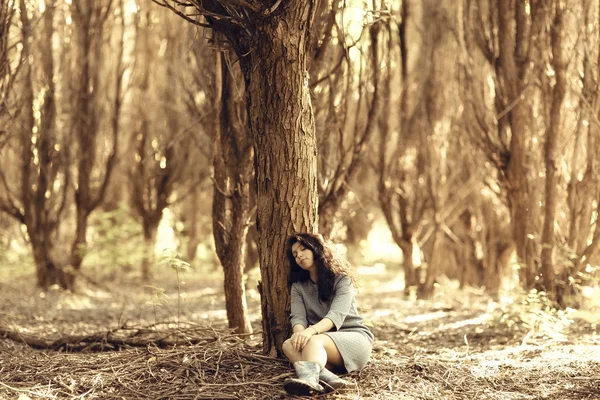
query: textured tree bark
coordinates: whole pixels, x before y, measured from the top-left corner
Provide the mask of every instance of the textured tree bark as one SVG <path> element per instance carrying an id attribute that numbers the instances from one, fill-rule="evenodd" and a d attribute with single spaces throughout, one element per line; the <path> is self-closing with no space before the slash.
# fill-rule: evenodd
<path id="1" fill-rule="evenodd" d="M 262 281 L 259 285 L 263 318 L 263 349 L 273 355 L 280 351 L 283 342 L 290 334 L 288 268 L 284 257 L 285 241 L 289 234 L 302 231 L 315 232 L 317 228 L 317 194 L 315 126 L 308 83 L 308 66 L 310 55 L 311 30 L 318 0 L 292 0 L 267 4 L 263 2 L 228 2 L 216 0 L 207 0 L 200 2 L 190 3 L 213 27 L 226 35 L 239 58 L 246 85 L 247 107 L 255 153 L 255 176 L 257 191 L 257 226 Z M 171 4 L 156 2 L 167 7 L 191 23 L 197 23 L 196 17 L 177 10 L 173 5 L 182 5 L 178 0 Z"/>
<path id="2" fill-rule="evenodd" d="M 273 355 L 281 348 L 283 341 L 290 335 L 289 310 L 288 267 L 284 261 L 286 236 L 295 232 L 315 232 L 317 228 L 317 169 L 315 127 L 308 84 L 308 73 L 310 29 L 314 15 L 315 1 L 295 0 L 282 3 L 279 13 L 257 28 L 251 52 L 241 56 L 241 64 L 246 82 L 248 101 L 248 111 L 255 149 L 255 168 L 257 191 L 257 229 L 259 237 L 260 268 L 262 280 L 260 284 L 264 351 Z"/>

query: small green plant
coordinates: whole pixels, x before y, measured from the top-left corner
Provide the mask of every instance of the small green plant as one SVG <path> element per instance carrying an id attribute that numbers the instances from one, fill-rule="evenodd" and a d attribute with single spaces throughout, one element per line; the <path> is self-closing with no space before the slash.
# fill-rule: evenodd
<path id="1" fill-rule="evenodd" d="M 561 332 L 573 322 L 570 316 L 572 309 L 562 310 L 557 309 L 552 301 L 547 296 L 545 292 L 533 289 L 526 293 L 517 294 L 511 297 L 505 297 L 501 302 L 497 310 L 499 322 L 506 325 L 510 329 L 522 331 L 526 331 L 528 336 L 539 334 L 551 336 Z"/>
<path id="2" fill-rule="evenodd" d="M 155 319 L 155 323 L 158 323 L 157 308 L 167 304 L 170 297 L 165 293 L 167 289 L 151 286 L 145 286 L 145 287 L 153 290 L 153 294 L 149 304 L 152 305 Z"/>
<path id="3" fill-rule="evenodd" d="M 160 265 L 167 265 L 175 270 L 177 278 L 177 298 L 178 302 L 177 311 L 177 323 L 179 328 L 181 313 L 181 289 L 185 282 L 182 278 L 184 277 L 184 272 L 189 271 L 190 267 L 189 263 L 181 259 L 181 255 L 172 250 L 164 250 L 160 257 L 158 261 Z"/>

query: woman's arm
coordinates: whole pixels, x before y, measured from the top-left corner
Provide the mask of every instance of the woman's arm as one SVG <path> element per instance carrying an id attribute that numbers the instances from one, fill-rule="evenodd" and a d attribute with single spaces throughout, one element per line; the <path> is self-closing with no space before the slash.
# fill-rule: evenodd
<path id="1" fill-rule="evenodd" d="M 306 329 L 304 325 L 300 324 L 297 324 L 293 326 L 293 333 L 297 333 L 301 332 Z"/>
<path id="2" fill-rule="evenodd" d="M 355 296 L 355 291 L 351 279 L 347 276 L 343 276 L 338 281 L 335 288 L 335 293 L 331 304 L 330 309 L 323 320 L 327 319 L 331 321 L 332 325 L 330 329 L 334 326 L 339 330 L 343 323 L 349 311 Z"/>
<path id="3" fill-rule="evenodd" d="M 294 333 L 291 337 L 292 343 L 296 349 L 296 350 L 301 351 L 308 342 L 309 339 L 313 336 L 330 330 L 334 325 L 332 321 L 328 318 L 324 318 L 316 324 L 310 326 L 306 328 L 300 325 L 296 325 L 293 327 Z M 296 329 L 300 329 L 297 332 Z"/>
<path id="4" fill-rule="evenodd" d="M 347 276 L 343 276 L 338 281 L 336 285 L 334 297 L 327 315 L 317 323 L 306 328 L 306 333 L 311 335 L 323 333 L 329 331 L 334 328 L 339 329 L 342 325 L 350 309 L 355 293 L 351 279 Z"/>
<path id="5" fill-rule="evenodd" d="M 290 321 L 293 328 L 294 333 L 301 331 L 302 329 L 297 331 L 297 329 L 301 329 L 297 326 L 304 328 L 308 326 L 306 314 L 306 308 L 302 297 L 298 289 L 297 284 L 293 283 L 291 288 L 290 297 L 291 306 Z"/>
<path id="6" fill-rule="evenodd" d="M 330 319 L 326 317 L 322 319 L 322 320 L 315 324 L 310 326 L 305 329 L 309 330 L 315 334 L 318 334 L 326 332 L 330 330 L 334 327 L 334 324 L 331 319 Z"/>

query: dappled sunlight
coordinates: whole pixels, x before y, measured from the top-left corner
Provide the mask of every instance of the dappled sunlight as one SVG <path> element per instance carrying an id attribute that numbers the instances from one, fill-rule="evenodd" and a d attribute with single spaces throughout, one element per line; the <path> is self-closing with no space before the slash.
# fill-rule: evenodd
<path id="1" fill-rule="evenodd" d="M 436 311 L 438 312 L 427 313 L 411 316 L 405 318 L 403 322 L 410 323 L 417 323 L 430 321 L 440 319 L 445 317 L 448 316 L 448 313 L 443 311 Z"/>
<path id="2" fill-rule="evenodd" d="M 382 220 L 375 222 L 366 239 L 361 244 L 363 256 L 363 264 L 370 265 L 380 262 L 393 264 L 400 265 L 402 261 L 402 254 L 400 249 L 397 244 L 393 241 L 390 230 Z"/>
<path id="3" fill-rule="evenodd" d="M 173 227 L 174 217 L 169 208 L 165 208 L 160 222 L 158 227 L 156 239 L 155 250 L 156 254 L 160 254 L 166 250 L 177 250 L 177 241 Z"/>
<path id="4" fill-rule="evenodd" d="M 532 369 L 536 370 L 548 368 L 550 364 L 554 370 L 563 367 L 572 367 L 574 363 L 582 363 L 591 362 L 598 363 L 600 360 L 600 347 L 595 345 L 576 345 L 570 344 L 566 341 L 548 341 L 538 345 L 523 345 L 507 347 L 500 349 L 490 349 L 477 354 L 469 355 L 465 357 L 465 353 L 459 356 L 472 361 L 478 361 L 481 366 L 491 366 L 499 369 L 508 366 L 523 369 Z"/>
<path id="5" fill-rule="evenodd" d="M 62 296 L 62 300 L 55 305 L 58 310 L 62 309 L 77 310 L 83 310 L 92 309 L 96 307 L 92 299 L 86 296 L 68 295 L 70 296 Z"/>
<path id="6" fill-rule="evenodd" d="M 485 313 L 477 317 L 472 318 L 459 321 L 447 324 L 440 324 L 440 330 L 448 330 L 459 329 L 468 326 L 474 326 L 483 325 L 492 320 L 493 316 L 490 314 Z"/>
<path id="7" fill-rule="evenodd" d="M 226 316 L 226 310 L 224 309 L 220 309 L 216 310 L 213 310 L 204 312 L 192 313 L 191 315 L 192 319 L 198 319 L 211 320 L 215 319 L 218 320 L 222 320 L 227 317 Z"/>
<path id="8" fill-rule="evenodd" d="M 201 289 L 193 290 L 188 290 L 186 291 L 187 295 L 187 297 L 192 298 L 207 296 L 211 296 L 220 295 L 220 291 L 215 288 L 211 287 L 206 287 Z"/>

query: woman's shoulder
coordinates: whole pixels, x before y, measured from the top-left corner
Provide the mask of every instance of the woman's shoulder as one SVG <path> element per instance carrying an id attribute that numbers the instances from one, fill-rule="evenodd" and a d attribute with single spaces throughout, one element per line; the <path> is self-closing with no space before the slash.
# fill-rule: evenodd
<path id="1" fill-rule="evenodd" d="M 335 287 L 342 286 L 352 285 L 352 280 L 349 275 L 343 274 L 338 274 L 337 276 L 336 274 L 334 281 L 334 285 Z"/>

